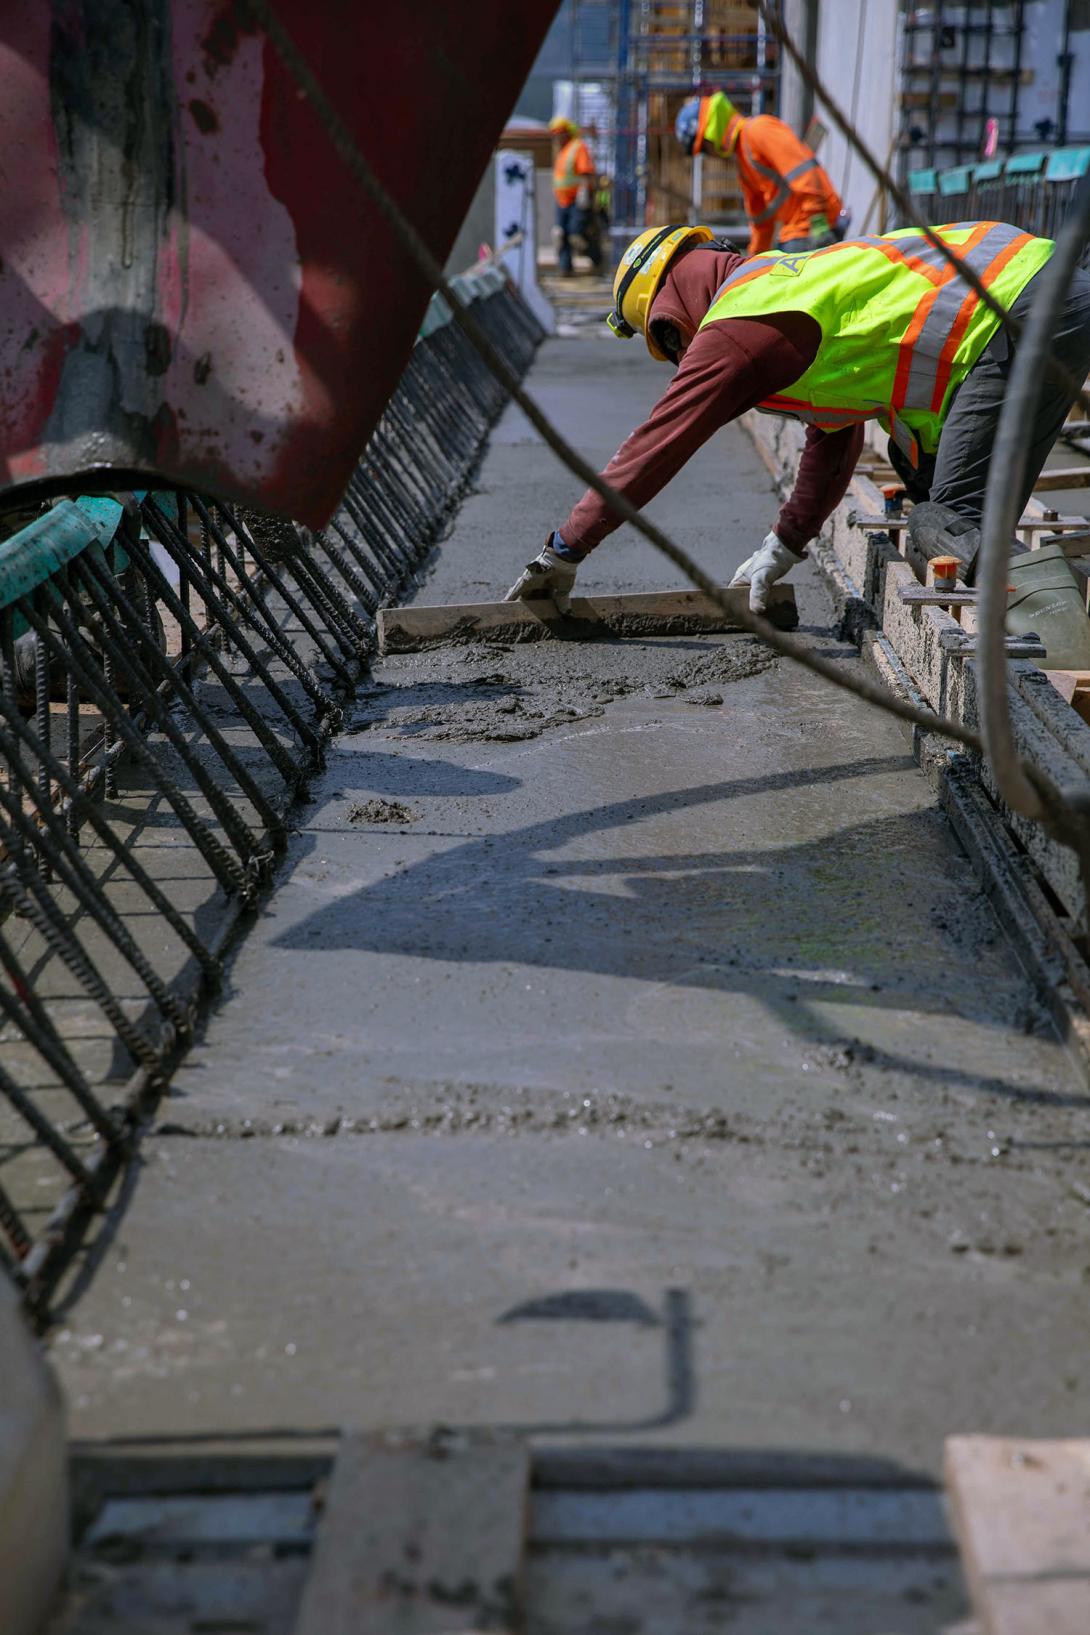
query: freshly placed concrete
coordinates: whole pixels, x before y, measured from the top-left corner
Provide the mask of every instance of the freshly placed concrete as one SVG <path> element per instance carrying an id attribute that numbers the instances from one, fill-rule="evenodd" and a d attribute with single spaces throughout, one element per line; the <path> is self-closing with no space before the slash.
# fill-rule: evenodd
<path id="1" fill-rule="evenodd" d="M 920 589 L 914 571 L 889 544 L 885 533 L 856 526 L 855 517 L 881 515 L 882 495 L 871 478 L 857 473 L 844 499 L 827 521 L 821 548 L 825 569 L 852 621 L 858 625 L 860 613 L 876 626 L 878 635 L 928 707 L 980 732 L 976 663 L 965 655 L 963 630 L 949 608 L 904 602 L 902 592 Z M 1051 686 L 1038 664 L 1026 658 L 1012 658 L 1009 664 L 1011 732 L 1020 754 L 1062 790 L 1085 788 L 1090 771 L 1090 728 Z M 1043 823 L 1011 812 L 1003 804 L 989 760 L 982 761 L 980 779 L 1005 816 L 1005 821 L 1076 925 L 1085 918 L 1085 891 L 1075 852 L 1051 837 Z M 744 423 L 767 464 L 782 482 L 791 482 L 803 443 L 801 424 L 751 412 Z M 1030 499 L 1026 513 L 1041 512 L 1051 493 Z M 1064 499 L 1075 511 L 1086 510 L 1086 489 L 1076 504 Z M 1085 1043 L 1080 1049 L 1085 1063 L 1090 1052 Z"/>
<path id="2" fill-rule="evenodd" d="M 39 1347 L 25 1324 L 13 1287 L 0 1272 L 0 1628 L 4 1635 L 36 1635 L 58 1594 L 68 1546 L 68 1487 L 64 1416 L 59 1391 Z"/>
<path id="3" fill-rule="evenodd" d="M 739 636 L 445 648 L 383 662 L 360 697 L 301 818 L 278 888 L 234 964 L 224 1002 L 178 1076 L 115 1240 L 53 1340 L 79 1434 L 442 1422 L 525 1427 L 544 1435 L 871 1454 L 937 1473 L 947 1432 L 1068 1433 L 1086 1417 L 1087 1101 L 895 723 Z M 495 599 L 564 516 L 577 488 L 516 412 L 502 419 L 479 481 L 418 593 L 429 602 Z M 774 522 L 778 503 L 752 445 L 736 427 L 717 436 L 653 509 L 709 571 L 725 579 Z M 638 349 L 559 340 L 545 346 L 530 387 L 591 460 L 605 461 L 666 380 Z M 677 586 L 675 572 L 626 529 L 580 575 L 587 595 Z M 805 568 L 796 574 L 802 633 L 851 670 L 861 661 L 832 637 L 826 593 Z"/>

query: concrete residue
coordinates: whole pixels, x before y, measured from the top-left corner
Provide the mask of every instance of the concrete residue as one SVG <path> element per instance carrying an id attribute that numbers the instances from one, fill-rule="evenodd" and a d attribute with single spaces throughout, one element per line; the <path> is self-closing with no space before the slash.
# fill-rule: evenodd
<path id="1" fill-rule="evenodd" d="M 437 1085 L 419 1094 L 394 1094 L 373 1116 L 231 1121 L 220 1119 L 193 1122 L 171 1119 L 158 1127 L 156 1136 L 195 1139 L 306 1138 L 399 1133 L 418 1134 L 550 1133 L 583 1136 L 592 1130 L 665 1142 L 725 1142 L 766 1144 L 767 1136 L 761 1121 L 742 1115 L 728 1119 L 720 1109 L 663 1102 L 652 1103 L 612 1091 L 584 1095 L 576 1092 L 493 1085 Z"/>
<path id="2" fill-rule="evenodd" d="M 526 653 L 521 648 L 503 648 L 503 667 L 466 672 L 467 666 L 481 664 L 481 647 L 431 649 L 426 656 L 389 657 L 377 672 L 384 684 L 369 687 L 349 728 L 442 742 L 511 742 L 531 739 L 552 728 L 565 727 L 602 715 L 609 704 L 636 693 L 706 705 L 722 704 L 721 686 L 761 675 L 779 661 L 756 637 L 736 633 L 715 640 L 609 641 L 582 645 L 539 643 Z M 700 648 L 695 656 L 684 656 L 693 644 Z"/>
<path id="3" fill-rule="evenodd" d="M 351 824 L 406 824 L 416 821 L 420 814 L 400 801 L 374 798 L 363 802 L 354 802 L 348 807 L 347 818 Z"/>
<path id="4" fill-rule="evenodd" d="M 779 663 L 778 657 L 756 637 L 747 635 L 736 635 L 729 641 L 691 659 L 681 666 L 667 678 L 678 690 L 733 682 L 763 673 Z"/>

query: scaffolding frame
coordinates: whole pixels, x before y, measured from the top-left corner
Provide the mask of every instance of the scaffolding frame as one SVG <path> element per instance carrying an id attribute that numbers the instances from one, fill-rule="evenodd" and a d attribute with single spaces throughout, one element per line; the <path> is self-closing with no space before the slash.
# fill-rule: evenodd
<path id="1" fill-rule="evenodd" d="M 649 192 L 665 193 L 673 215 L 691 220 L 701 208 L 701 161 L 692 166 L 692 186 L 686 195 L 652 176 L 651 144 L 673 131 L 653 118 L 652 100 L 725 90 L 744 113 L 775 112 L 779 104 L 780 63 L 778 49 L 757 9 L 743 5 L 723 7 L 715 0 L 571 0 L 573 101 L 576 118 L 586 126 L 585 110 L 594 105 L 608 109 L 608 130 L 593 124 L 586 132 L 601 166 L 612 175 L 612 237 L 626 241 L 646 224 Z M 752 16 L 752 26 L 734 31 L 717 26 L 727 14 Z M 592 54 L 592 45 L 607 39 L 607 59 Z M 752 62 L 730 61 L 752 55 Z"/>
<path id="2" fill-rule="evenodd" d="M 1026 0 L 962 0 L 955 6 L 944 0 L 934 0 L 926 7 L 906 6 L 902 20 L 901 82 L 901 148 L 902 176 L 912 169 L 911 157 L 916 155 L 926 169 L 954 167 L 984 157 L 986 125 L 993 118 L 997 125 L 997 152 L 1008 158 L 1020 145 L 1019 120 L 1026 24 Z M 920 140 L 913 137 L 913 116 L 926 89 L 927 107 L 921 111 L 928 127 Z M 1004 67 L 994 60 L 997 43 L 1011 41 L 1010 62 Z M 954 97 L 949 113 L 944 116 L 943 97 Z M 944 54 L 957 51 L 954 62 Z"/>

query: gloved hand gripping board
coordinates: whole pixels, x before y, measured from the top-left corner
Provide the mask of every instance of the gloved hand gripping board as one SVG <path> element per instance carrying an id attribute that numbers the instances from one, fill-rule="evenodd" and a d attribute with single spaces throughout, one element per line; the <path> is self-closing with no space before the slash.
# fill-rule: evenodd
<path id="1" fill-rule="evenodd" d="M 48 490 L 177 484 L 319 525 L 326 521 L 409 356 L 430 292 L 334 147 L 326 126 L 241 0 L 2 0 L 0 21 L 0 490 L 37 484 Z M 556 9 L 556 0 L 475 0 L 471 7 L 435 0 L 371 8 L 353 0 L 275 0 L 275 12 L 368 162 L 442 263 L 452 243 L 508 114 Z"/>
<path id="2" fill-rule="evenodd" d="M 477 640 L 517 643 L 542 639 L 591 640 L 622 636 L 638 637 L 720 633 L 747 628 L 731 609 L 741 614 L 750 601 L 748 585 L 722 591 L 726 607 L 695 589 L 588 597 L 574 596 L 562 610 L 550 596 L 490 603 L 437 605 L 411 605 L 380 609 L 376 620 L 381 651 L 402 652 L 424 649 L 445 643 L 464 643 Z M 770 587 L 765 618 L 779 629 L 792 630 L 799 624 L 793 585 L 779 583 Z"/>

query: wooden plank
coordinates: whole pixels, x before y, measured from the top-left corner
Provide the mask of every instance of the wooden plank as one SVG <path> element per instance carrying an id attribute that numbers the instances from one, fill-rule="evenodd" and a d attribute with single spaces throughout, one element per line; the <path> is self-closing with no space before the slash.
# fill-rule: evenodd
<path id="1" fill-rule="evenodd" d="M 483 1437 L 407 1442 L 353 1434 L 345 1437 L 332 1476 L 327 1504 L 295 1629 L 295 1635 L 440 1635 L 487 1630 L 514 1635 L 522 1626 L 522 1569 L 529 1494 L 529 1455 L 525 1446 L 509 1439 Z"/>
<path id="2" fill-rule="evenodd" d="M 969 1436 L 946 1439 L 945 1467 L 955 1526 L 974 1606 L 985 1635 L 1085 1635 L 1090 1626 L 1090 1440 L 1046 1441 Z"/>
<path id="3" fill-rule="evenodd" d="M 1053 686 L 1068 703 L 1072 702 L 1077 693 L 1084 692 L 1090 687 L 1090 671 L 1078 670 L 1046 669 L 1044 672 Z"/>
<path id="4" fill-rule="evenodd" d="M 1034 492 L 1090 486 L 1090 463 L 1079 466 L 1068 468 L 1059 467 L 1043 470 L 1034 485 Z"/>
<path id="5" fill-rule="evenodd" d="M 385 608 L 377 616 L 380 651 L 392 653 L 417 650 L 445 642 L 466 642 L 480 639 L 516 642 L 546 638 L 574 640 L 616 636 L 655 636 L 728 632 L 744 627 L 710 598 L 695 589 L 572 599 L 568 615 L 561 614 L 549 597 L 525 601 Z M 767 618 L 780 629 L 795 629 L 798 619 L 793 586 L 781 584 L 772 587 Z M 748 606 L 748 586 L 723 590 L 728 603 L 740 609 Z"/>
<path id="6" fill-rule="evenodd" d="M 1090 723 L 1090 670 L 1054 670 L 1046 669 L 1044 673 L 1052 685 L 1083 720 Z"/>

